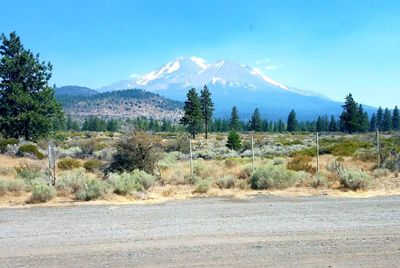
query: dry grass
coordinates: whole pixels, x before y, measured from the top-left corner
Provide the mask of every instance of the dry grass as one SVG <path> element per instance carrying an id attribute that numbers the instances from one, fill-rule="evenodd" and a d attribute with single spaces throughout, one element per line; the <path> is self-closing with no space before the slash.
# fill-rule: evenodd
<path id="1" fill-rule="evenodd" d="M 249 165 L 249 160 L 243 160 L 239 158 L 218 160 L 207 160 L 201 161 L 202 169 L 200 178 L 211 177 L 214 182 L 207 193 L 201 194 L 203 196 L 214 196 L 236 198 L 249 198 L 258 194 L 266 194 L 282 196 L 304 196 L 323 195 L 349 197 L 367 197 L 379 195 L 385 195 L 400 194 L 400 177 L 396 177 L 393 173 L 383 178 L 375 178 L 373 188 L 364 192 L 343 191 L 337 177 L 326 169 L 327 164 L 334 162 L 337 157 L 330 155 L 321 155 L 320 160 L 321 172 L 329 181 L 327 186 L 315 189 L 302 184 L 283 190 L 260 190 L 256 191 L 243 186 L 247 181 L 237 179 L 239 174 Z M 112 194 L 106 196 L 100 200 L 82 202 L 78 204 L 124 204 L 128 203 L 143 204 L 154 203 L 198 197 L 199 194 L 194 193 L 195 185 L 188 184 L 187 179 L 190 173 L 189 161 L 178 161 L 160 171 L 161 180 L 147 192 L 123 196 Z M 24 163 L 38 165 L 44 170 L 48 167 L 47 159 L 37 160 L 26 158 L 13 157 L 0 154 L 0 170 L 11 170 Z M 17 193 L 7 193 L 0 197 L 0 206 L 25 205 L 30 196 L 29 192 Z M 343 157 L 343 164 L 344 168 L 353 168 L 362 170 L 371 174 L 375 165 L 375 162 L 364 162 L 351 157 Z M 38 206 L 66 205 L 76 204 L 74 194 L 62 193 L 47 203 Z M 194 142 L 194 148 L 199 150 L 212 147 L 216 144 L 225 144 L 225 140 L 218 140 L 219 134 L 213 134 L 209 140 L 199 139 Z M 217 179 L 225 176 L 232 176 L 236 178 L 234 188 L 226 189 L 220 189 L 216 183 Z M 260 144 L 268 142 L 277 137 L 284 137 L 286 136 L 272 135 L 267 137 L 260 134 L 257 139 Z M 16 175 L 11 172 L 5 172 L 0 177 L 11 180 Z M 271 160 L 256 158 L 255 167 L 264 164 Z M 316 168 L 316 161 L 315 156 L 310 163 L 312 167 Z M 291 157 L 286 157 L 286 163 L 290 161 Z M 244 139 L 249 139 L 244 134 Z"/>

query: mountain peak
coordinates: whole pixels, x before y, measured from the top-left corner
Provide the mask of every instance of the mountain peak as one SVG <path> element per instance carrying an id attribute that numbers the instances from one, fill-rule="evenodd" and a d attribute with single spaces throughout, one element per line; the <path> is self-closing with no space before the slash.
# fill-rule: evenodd
<path id="1" fill-rule="evenodd" d="M 123 80 L 101 89 L 103 91 L 133 88 L 140 88 L 156 92 L 168 90 L 183 91 L 191 87 L 202 87 L 206 85 L 223 87 L 226 90 L 237 88 L 241 88 L 253 91 L 262 90 L 282 90 L 294 92 L 303 95 L 312 95 L 312 92 L 306 92 L 290 88 L 266 75 L 258 68 L 253 68 L 230 60 L 222 59 L 210 65 L 205 59 L 195 56 L 180 56 L 166 64 L 138 78 L 131 80 Z"/>

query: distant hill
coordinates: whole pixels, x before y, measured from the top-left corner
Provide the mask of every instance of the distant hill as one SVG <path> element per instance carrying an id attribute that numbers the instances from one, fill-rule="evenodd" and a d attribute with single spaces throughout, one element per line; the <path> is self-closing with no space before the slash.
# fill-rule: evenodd
<path id="1" fill-rule="evenodd" d="M 56 98 L 58 96 L 92 96 L 99 93 L 95 90 L 86 87 L 76 86 L 61 86 L 63 87 L 56 88 L 55 90 L 55 94 Z"/>
<path id="2" fill-rule="evenodd" d="M 145 117 L 159 119 L 166 119 L 176 121 L 183 115 L 182 111 L 183 103 L 178 101 L 171 100 L 150 92 L 139 89 L 131 89 L 115 91 L 111 92 L 99 93 L 88 88 L 76 87 L 61 87 L 62 90 L 56 89 L 55 97 L 63 106 L 65 112 L 76 118 L 80 118 L 92 115 L 108 118 L 126 118 Z M 59 92 L 67 92 L 62 94 Z"/>

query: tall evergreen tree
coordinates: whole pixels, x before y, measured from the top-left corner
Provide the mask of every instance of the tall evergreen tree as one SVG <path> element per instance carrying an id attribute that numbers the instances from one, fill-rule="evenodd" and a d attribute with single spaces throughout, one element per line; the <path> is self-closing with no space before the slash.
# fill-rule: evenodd
<path id="1" fill-rule="evenodd" d="M 292 109 L 288 116 L 287 123 L 287 131 L 292 132 L 297 131 L 298 129 L 298 122 L 296 116 L 296 112 L 293 110 Z"/>
<path id="2" fill-rule="evenodd" d="M 259 110 L 260 109 L 256 108 L 251 118 L 250 123 L 250 130 L 258 132 L 262 131 L 262 122 Z"/>
<path id="3" fill-rule="evenodd" d="M 334 132 L 338 131 L 338 129 L 335 117 L 334 116 L 333 114 L 331 117 L 331 119 L 329 125 L 328 131 L 329 130 L 330 132 Z"/>
<path id="4" fill-rule="evenodd" d="M 8 39 L 5 34 L 1 35 L 0 58 L 0 132 L 6 137 L 12 137 L 16 138 L 23 137 L 27 140 L 36 140 L 41 137 L 46 136 L 50 133 L 55 120 L 60 120 L 63 116 L 61 105 L 54 99 L 54 89 L 48 85 L 51 75 L 52 67 L 50 63 L 40 62 L 39 55 L 34 56 L 30 50 L 26 50 L 15 32 L 11 32 Z"/>
<path id="5" fill-rule="evenodd" d="M 285 128 L 285 124 L 280 118 L 278 121 L 278 132 L 282 132 L 281 133 L 285 131 L 286 127 Z"/>
<path id="6" fill-rule="evenodd" d="M 367 132 L 369 129 L 369 117 L 367 112 L 365 111 L 364 110 L 362 105 L 360 104 L 358 108 L 359 117 L 359 121 L 358 130 L 360 132 Z"/>
<path id="7" fill-rule="evenodd" d="M 370 126 L 369 130 L 372 131 L 376 131 L 377 129 L 377 120 L 376 115 L 374 112 L 371 117 L 370 123 L 369 126 Z"/>
<path id="8" fill-rule="evenodd" d="M 392 126 L 393 130 L 397 131 L 400 130 L 400 112 L 398 106 L 395 106 L 394 110 L 393 111 L 392 122 Z"/>
<path id="9" fill-rule="evenodd" d="M 232 108 L 231 115 L 229 123 L 229 126 L 230 130 L 240 131 L 241 127 L 241 125 L 239 117 L 238 110 L 236 106 L 233 106 Z"/>
<path id="10" fill-rule="evenodd" d="M 382 130 L 383 128 L 383 111 L 382 107 L 379 107 L 376 115 L 376 126 L 378 130 Z"/>
<path id="11" fill-rule="evenodd" d="M 204 126 L 205 134 L 205 138 L 208 139 L 209 124 L 212 118 L 214 110 L 214 105 L 211 98 L 211 93 L 206 85 L 205 85 L 203 89 L 200 93 L 201 108 L 203 117 Z"/>
<path id="12" fill-rule="evenodd" d="M 382 126 L 382 130 L 385 131 L 390 131 L 392 128 L 392 118 L 390 110 L 387 107 L 384 112 Z"/>
<path id="13" fill-rule="evenodd" d="M 196 134 L 200 132 L 202 127 L 203 119 L 203 115 L 201 107 L 201 102 L 195 88 L 193 88 L 188 91 L 187 96 L 187 100 L 185 101 L 183 111 L 184 109 L 184 116 L 181 118 L 180 122 L 185 126 L 186 126 L 188 131 L 191 135 L 194 140 L 196 135 Z"/>
<path id="14" fill-rule="evenodd" d="M 316 124 L 316 132 L 322 132 L 324 128 L 324 125 L 323 120 L 321 116 L 320 115 L 317 119 Z"/>
<path id="15" fill-rule="evenodd" d="M 323 131 L 328 131 L 329 129 L 329 122 L 328 115 L 325 114 L 323 118 Z"/>
<path id="16" fill-rule="evenodd" d="M 359 130 L 360 115 L 359 112 L 358 105 L 355 101 L 351 93 L 346 98 L 345 102 L 343 106 L 343 111 L 340 117 L 341 121 L 341 126 L 344 132 L 354 133 L 355 132 Z"/>

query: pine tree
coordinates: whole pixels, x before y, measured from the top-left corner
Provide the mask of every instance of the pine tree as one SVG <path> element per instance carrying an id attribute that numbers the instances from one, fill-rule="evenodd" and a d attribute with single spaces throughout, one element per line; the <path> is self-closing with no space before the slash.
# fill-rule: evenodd
<path id="1" fill-rule="evenodd" d="M 338 129 L 335 117 L 334 116 L 333 114 L 331 117 L 331 119 L 329 125 L 328 131 L 329 130 L 330 132 L 334 132 L 338 131 Z"/>
<path id="2" fill-rule="evenodd" d="M 229 123 L 229 127 L 231 130 L 240 131 L 241 127 L 241 125 L 239 117 L 238 110 L 236 106 L 233 106 L 232 108 L 231 115 Z"/>
<path id="3" fill-rule="evenodd" d="M 234 130 L 231 130 L 228 136 L 227 143 L 226 145 L 229 149 L 234 150 L 239 150 L 241 147 L 242 146 L 240 137 L 238 133 Z"/>
<path id="4" fill-rule="evenodd" d="M 262 130 L 262 123 L 260 113 L 258 108 L 256 108 L 251 118 L 250 123 L 250 130 L 258 132 L 261 132 Z"/>
<path id="5" fill-rule="evenodd" d="M 395 106 L 394 110 L 393 111 L 392 122 L 392 126 L 393 130 L 397 131 L 400 130 L 400 112 L 398 108 L 398 106 Z"/>
<path id="6" fill-rule="evenodd" d="M 288 116 L 287 123 L 287 131 L 292 132 L 297 131 L 298 129 L 298 122 L 296 118 L 296 112 L 293 110 L 292 109 Z"/>
<path id="7" fill-rule="evenodd" d="M 377 129 L 377 120 L 376 115 L 374 112 L 371 117 L 370 124 L 369 123 L 370 127 L 369 130 L 372 131 L 376 131 Z"/>
<path id="8" fill-rule="evenodd" d="M 369 129 L 369 117 L 367 112 L 365 111 L 364 110 L 362 105 L 360 104 L 358 108 L 359 118 L 358 131 L 361 132 L 367 132 Z"/>
<path id="9" fill-rule="evenodd" d="M 320 115 L 317 119 L 316 124 L 316 132 L 321 132 L 323 131 L 324 123 L 323 125 L 323 120 L 321 116 Z"/>
<path id="10" fill-rule="evenodd" d="M 200 132 L 202 127 L 203 120 L 203 116 L 201 106 L 201 102 L 195 88 L 193 88 L 188 91 L 187 96 L 187 101 L 185 101 L 183 111 L 184 109 L 184 116 L 180 119 L 181 124 L 182 124 L 187 127 L 188 132 L 190 133 L 193 139 L 195 139 L 196 134 Z"/>
<path id="11" fill-rule="evenodd" d="M 3 33 L 1 37 L 2 44 L 0 48 L 0 132 L 6 137 L 12 137 L 16 138 L 23 137 L 27 140 L 36 140 L 49 134 L 56 120 L 61 120 L 64 116 L 61 109 L 61 105 L 54 99 L 54 89 L 48 85 L 51 75 L 52 67 L 50 63 L 40 62 L 39 55 L 34 56 L 31 51 L 25 49 L 16 33 L 12 31 L 8 39 Z"/>
<path id="12" fill-rule="evenodd" d="M 384 112 L 382 126 L 382 130 L 385 131 L 390 131 L 392 128 L 392 119 L 390 110 L 387 107 Z"/>
<path id="13" fill-rule="evenodd" d="M 211 98 L 211 93 L 206 85 L 205 85 L 201 93 L 200 99 L 201 103 L 201 107 L 203 118 L 205 133 L 205 138 L 208 139 L 209 124 L 212 118 L 214 109 L 214 105 Z"/>
<path id="14" fill-rule="evenodd" d="M 354 133 L 355 132 L 359 130 L 360 115 L 359 112 L 358 105 L 355 101 L 352 96 L 352 94 L 350 94 L 346 97 L 345 104 L 341 107 L 343 107 L 343 111 L 340 118 L 341 120 L 341 126 L 344 132 Z"/>
<path id="15" fill-rule="evenodd" d="M 378 130 L 382 130 L 383 128 L 383 111 L 382 107 L 379 107 L 376 115 L 376 126 Z"/>
<path id="16" fill-rule="evenodd" d="M 285 124 L 280 118 L 278 121 L 278 132 L 282 133 L 283 132 L 285 131 L 286 127 L 285 128 Z"/>

